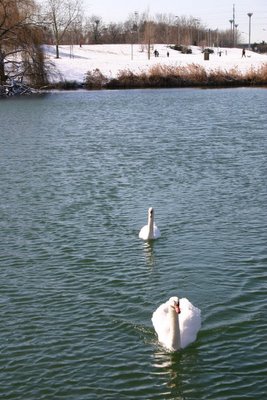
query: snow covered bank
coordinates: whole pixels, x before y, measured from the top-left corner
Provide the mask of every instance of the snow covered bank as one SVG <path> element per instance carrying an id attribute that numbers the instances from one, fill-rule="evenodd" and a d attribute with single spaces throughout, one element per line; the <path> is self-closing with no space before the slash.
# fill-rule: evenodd
<path id="1" fill-rule="evenodd" d="M 59 75 L 50 79 L 55 82 L 60 80 L 71 81 L 84 82 L 85 75 L 89 71 L 99 70 L 109 79 L 117 78 L 118 74 L 122 71 L 128 70 L 136 74 L 146 72 L 152 67 L 156 65 L 162 65 L 168 67 L 185 67 L 193 64 L 201 66 L 208 72 L 216 70 L 228 71 L 237 70 L 244 74 L 252 69 L 257 70 L 267 63 L 267 54 L 258 54 L 250 51 L 246 51 L 246 57 L 242 57 L 242 49 L 220 49 L 214 48 L 214 54 L 209 54 L 209 60 L 204 60 L 204 56 L 200 48 L 196 47 L 192 47 L 192 54 L 183 54 L 169 48 L 165 45 L 155 45 L 148 60 L 147 51 L 142 49 L 140 45 L 84 45 L 81 47 L 77 45 L 69 46 L 60 46 L 60 59 L 55 59 L 55 46 L 45 46 L 46 58 L 54 62 Z M 155 49 L 159 52 L 159 56 L 155 57 L 153 53 Z M 169 57 L 166 55 L 169 51 Z"/>

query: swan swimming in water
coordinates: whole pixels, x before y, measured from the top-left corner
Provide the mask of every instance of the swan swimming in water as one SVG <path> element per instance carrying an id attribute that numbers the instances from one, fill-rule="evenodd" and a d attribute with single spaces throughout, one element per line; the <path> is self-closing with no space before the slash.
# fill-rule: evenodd
<path id="1" fill-rule="evenodd" d="M 159 342 L 166 348 L 171 351 L 176 351 L 185 347 L 196 340 L 197 334 L 201 326 L 201 311 L 187 300 L 186 298 L 178 299 L 178 297 L 171 297 L 167 302 L 159 306 L 153 314 L 152 318 L 152 322 L 158 337 Z"/>
<path id="2" fill-rule="evenodd" d="M 157 227 L 154 221 L 154 210 L 151 206 L 148 210 L 148 224 L 143 227 L 142 228 L 139 233 L 139 238 L 146 240 L 156 239 L 160 237 L 161 235 L 160 231 Z"/>

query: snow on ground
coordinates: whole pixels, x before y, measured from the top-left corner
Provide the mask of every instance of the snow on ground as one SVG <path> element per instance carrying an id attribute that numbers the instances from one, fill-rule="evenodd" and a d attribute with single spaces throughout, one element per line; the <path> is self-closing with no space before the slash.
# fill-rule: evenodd
<path id="1" fill-rule="evenodd" d="M 71 81 L 83 82 L 87 72 L 98 68 L 103 74 L 109 78 L 115 78 L 120 70 L 130 70 L 136 73 L 146 71 L 152 66 L 157 64 L 161 64 L 169 66 L 184 66 L 192 64 L 196 64 L 205 67 L 207 71 L 220 69 L 224 71 L 227 71 L 233 68 L 237 69 L 241 72 L 246 72 L 252 68 L 257 69 L 267 62 L 267 54 L 258 54 L 251 51 L 246 51 L 246 57 L 242 57 L 242 50 L 233 48 L 223 49 L 214 48 L 214 54 L 210 54 L 209 60 L 204 60 L 204 55 L 199 47 L 192 47 L 192 54 L 181 54 L 180 52 L 170 49 L 165 45 L 154 45 L 154 49 L 158 50 L 160 57 L 155 57 L 152 49 L 149 61 L 147 51 L 142 51 L 140 45 L 123 44 L 125 45 L 86 45 L 60 46 L 60 59 L 55 59 L 55 46 L 49 45 L 45 46 L 46 57 L 53 62 L 64 80 Z M 170 54 L 167 58 L 167 50 Z M 221 50 L 221 57 L 219 53 Z"/>

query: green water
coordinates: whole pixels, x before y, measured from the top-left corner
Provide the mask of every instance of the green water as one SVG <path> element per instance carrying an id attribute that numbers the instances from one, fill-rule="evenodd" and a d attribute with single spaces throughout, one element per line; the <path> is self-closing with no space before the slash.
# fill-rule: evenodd
<path id="1" fill-rule="evenodd" d="M 112 399 L 157 400 L 234 399 L 265 400 L 267 395 L 267 315 L 266 252 L 267 198 L 267 122 L 266 109 L 267 91 L 263 89 L 246 89 L 208 90 L 180 89 L 57 93 L 38 99 L 0 101 L 0 178 L 1 186 L 0 209 L 0 396 L 4 399 L 43 400 L 68 399 L 81 400 Z M 176 354 L 167 353 L 158 343 L 151 321 L 152 312 L 172 295 L 187 298 L 202 311 L 202 328 L 195 343 Z M 146 221 L 149 206 L 155 207 L 156 222 L 161 231 L 161 238 L 149 245 L 138 238 L 138 232 Z"/>

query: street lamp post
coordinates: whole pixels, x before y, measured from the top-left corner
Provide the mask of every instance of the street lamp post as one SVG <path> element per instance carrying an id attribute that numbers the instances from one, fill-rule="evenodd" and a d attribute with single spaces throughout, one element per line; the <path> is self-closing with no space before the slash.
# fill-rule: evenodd
<path id="1" fill-rule="evenodd" d="M 136 23 L 135 23 L 132 28 L 131 35 L 131 60 L 133 60 L 133 47 L 135 35 L 138 30 L 138 27 Z"/>
<path id="2" fill-rule="evenodd" d="M 178 47 L 180 43 L 178 42 L 180 41 L 179 38 L 180 40 L 179 35 L 180 37 L 179 32 L 179 16 L 175 16 L 176 19 L 177 17 L 177 45 Z"/>
<path id="3" fill-rule="evenodd" d="M 197 33 L 196 37 L 197 35 L 197 46 L 199 46 L 199 28 L 200 22 L 198 18 L 194 18 L 193 20 L 194 24 L 194 30 L 198 31 L 195 33 Z"/>
<path id="4" fill-rule="evenodd" d="M 136 30 L 137 36 L 137 44 L 139 44 L 139 15 L 138 11 L 136 11 L 134 12 L 135 18 L 135 24 L 134 24 L 137 28 L 137 32 Z"/>
<path id="5" fill-rule="evenodd" d="M 231 27 L 231 35 L 230 40 L 231 38 L 232 45 L 233 47 L 233 24 L 234 20 L 232 19 L 229 20 Z"/>
<path id="6" fill-rule="evenodd" d="M 251 18 L 253 14 L 254 13 L 249 13 L 247 14 L 249 18 L 249 50 L 251 50 Z"/>

